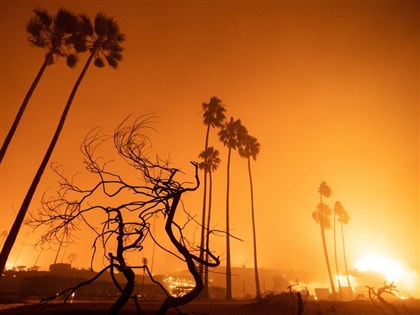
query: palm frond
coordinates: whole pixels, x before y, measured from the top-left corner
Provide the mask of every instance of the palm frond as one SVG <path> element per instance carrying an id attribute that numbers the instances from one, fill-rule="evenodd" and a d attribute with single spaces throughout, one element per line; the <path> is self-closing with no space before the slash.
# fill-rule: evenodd
<path id="1" fill-rule="evenodd" d="M 320 214 L 320 216 L 327 217 L 331 216 L 332 212 L 332 210 L 328 204 L 324 203 L 319 203 L 318 202 L 317 209 Z"/>
<path id="2" fill-rule="evenodd" d="M 40 36 L 39 35 L 42 29 L 42 26 L 38 18 L 36 17 L 32 17 L 29 21 L 26 26 L 26 31 L 29 33 L 34 37 Z"/>
<path id="3" fill-rule="evenodd" d="M 350 216 L 346 213 L 342 214 L 339 218 L 338 221 L 344 223 L 344 224 L 348 224 L 350 220 Z"/>
<path id="4" fill-rule="evenodd" d="M 51 26 L 53 19 L 50 15 L 49 15 L 47 10 L 37 9 L 35 9 L 34 12 L 36 16 L 43 25 L 43 26 L 47 28 Z"/>
<path id="5" fill-rule="evenodd" d="M 77 16 L 68 11 L 64 9 L 60 9 L 57 14 L 54 20 L 54 24 L 58 29 L 59 31 L 63 33 L 67 33 L 71 34 L 76 32 L 78 25 L 78 21 Z"/>
<path id="6" fill-rule="evenodd" d="M 235 120 L 231 117 L 230 121 L 224 125 L 217 135 L 219 135 L 219 139 L 223 144 L 229 148 L 234 149 L 240 146 L 243 140 L 247 134 L 247 130 L 242 124 L 240 119 Z"/>
<path id="7" fill-rule="evenodd" d="M 254 137 L 250 135 L 246 135 L 241 143 L 240 148 L 239 146 L 238 151 L 241 157 L 247 158 L 251 158 L 252 156 L 253 160 L 255 160 L 260 151 L 260 145 L 257 139 Z"/>
<path id="8" fill-rule="evenodd" d="M 68 54 L 66 61 L 67 61 L 67 65 L 71 68 L 74 68 L 76 66 L 78 59 L 78 58 L 76 54 L 70 54 L 69 56 Z"/>
<path id="9" fill-rule="evenodd" d="M 328 217 L 322 217 L 322 227 L 326 229 L 330 229 L 332 228 L 331 223 L 331 219 Z"/>
<path id="10" fill-rule="evenodd" d="M 98 13 L 95 18 L 94 21 L 94 32 L 99 36 L 105 36 L 109 32 L 110 22 L 110 18 L 109 18 L 105 15 L 102 13 Z"/>
<path id="11" fill-rule="evenodd" d="M 126 35 L 124 33 L 120 33 L 116 36 L 115 41 L 120 43 L 125 41 L 126 39 Z"/>
<path id="12" fill-rule="evenodd" d="M 313 219 L 318 223 L 319 223 L 319 220 L 318 211 L 313 211 L 312 214 Z"/>
<path id="13" fill-rule="evenodd" d="M 210 147 L 206 149 L 208 150 L 202 151 L 199 155 L 199 157 L 203 159 L 204 161 L 199 163 L 199 167 L 200 169 L 204 169 L 208 172 L 217 170 L 218 167 L 221 161 L 219 157 L 219 151 L 215 149 L 213 148 L 215 147 Z"/>
<path id="14" fill-rule="evenodd" d="M 321 195 L 326 197 L 330 197 L 332 192 L 330 187 L 327 185 L 325 181 L 323 181 L 320 185 L 318 191 Z"/>
<path id="15" fill-rule="evenodd" d="M 225 118 L 224 112 L 226 111 L 222 102 L 219 98 L 215 97 L 211 97 L 209 103 L 204 103 L 202 104 L 203 112 L 203 123 L 206 125 L 210 125 L 214 128 L 215 127 L 220 127 L 222 126 L 224 122 L 226 117 Z"/>
<path id="16" fill-rule="evenodd" d="M 339 216 L 343 215 L 345 212 L 345 210 L 343 206 L 340 201 L 337 201 L 334 206 L 334 212 Z"/>
<path id="17" fill-rule="evenodd" d="M 70 39 L 76 52 L 84 52 L 88 49 L 86 41 L 86 37 L 82 32 L 78 32 L 78 33 L 73 35 Z"/>
<path id="18" fill-rule="evenodd" d="M 96 59 L 95 57 L 94 65 L 99 68 L 101 68 L 105 67 L 105 64 L 102 58 L 101 57 L 97 57 Z"/>
<path id="19" fill-rule="evenodd" d="M 83 14 L 79 16 L 79 23 L 78 28 L 81 33 L 85 36 L 93 36 L 94 32 L 94 29 L 92 23 L 90 19 L 87 15 Z"/>
<path id="20" fill-rule="evenodd" d="M 118 61 L 110 56 L 111 55 L 106 55 L 105 57 L 107 61 L 107 62 L 111 67 L 115 69 L 116 68 L 118 67 Z"/>

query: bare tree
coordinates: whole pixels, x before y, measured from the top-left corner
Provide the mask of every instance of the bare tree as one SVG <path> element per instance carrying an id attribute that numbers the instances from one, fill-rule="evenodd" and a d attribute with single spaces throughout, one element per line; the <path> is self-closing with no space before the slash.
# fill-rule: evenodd
<path id="1" fill-rule="evenodd" d="M 156 283 L 165 291 L 166 297 L 157 314 L 165 314 L 169 308 L 185 304 L 193 300 L 203 288 L 203 282 L 197 268 L 199 263 L 217 267 L 220 260 L 208 251 L 213 260 L 208 263 L 196 256 L 183 232 L 186 225 L 176 223 L 175 216 L 184 193 L 194 191 L 199 187 L 198 168 L 197 163 L 191 162 L 195 170 L 195 182 L 182 183 L 176 179 L 181 170 L 170 167 L 168 163 L 157 158 L 152 162 L 147 153 L 150 147 L 150 139 L 143 133 L 145 128 L 150 128 L 149 124 L 151 116 L 146 115 L 126 126 L 125 121 L 115 129 L 113 139 L 118 155 L 141 175 L 141 183 L 132 183 L 121 175 L 108 170 L 111 164 L 95 155 L 99 147 L 109 139 L 96 133 L 88 134 L 81 147 L 87 171 L 97 177 L 93 185 L 88 188 L 80 187 L 66 177 L 56 169 L 56 173 L 61 177 L 60 188 L 57 194 L 43 202 L 43 208 L 36 214 L 32 216 L 30 223 L 35 227 L 48 226 L 47 232 L 43 235 L 41 242 L 72 242 L 82 222 L 96 235 L 92 241 L 91 270 L 96 256 L 102 255 L 106 266 L 91 279 L 60 293 L 65 303 L 77 289 L 98 279 L 105 271 L 109 271 L 115 285 L 121 294 L 109 310 L 109 314 L 117 314 L 130 299 L 134 300 L 140 314 L 140 306 L 133 292 L 135 285 L 135 268 L 143 268 L 151 278 Z M 191 291 L 180 297 L 173 297 L 165 289 L 163 285 L 155 281 L 146 264 L 140 265 L 132 265 L 127 262 L 126 255 L 130 252 L 140 253 L 147 237 L 151 238 L 157 245 L 185 262 L 195 281 L 195 286 Z M 165 220 L 165 232 L 176 250 L 169 249 L 158 243 L 152 228 L 151 219 L 160 214 Z M 125 276 L 125 284 L 120 284 L 114 274 L 116 270 Z M 92 215 L 101 219 L 100 227 L 94 226 L 91 219 Z M 57 297 L 55 296 L 44 300 L 45 303 Z"/>
<path id="2" fill-rule="evenodd" d="M 381 287 L 375 292 L 374 288 L 367 286 L 369 294 L 369 297 L 373 304 L 377 307 L 385 314 L 387 314 L 387 313 L 384 308 L 382 308 L 379 304 L 375 303 L 375 299 L 379 300 L 380 303 L 388 308 L 393 314 L 398 315 L 399 315 L 399 313 L 396 307 L 391 303 L 387 301 L 386 300 L 383 296 L 383 294 L 387 294 L 397 298 L 399 297 L 394 293 L 399 291 L 396 289 L 396 285 L 394 285 L 394 282 L 389 283 L 388 285 L 386 281 L 385 281 L 382 287 Z"/>

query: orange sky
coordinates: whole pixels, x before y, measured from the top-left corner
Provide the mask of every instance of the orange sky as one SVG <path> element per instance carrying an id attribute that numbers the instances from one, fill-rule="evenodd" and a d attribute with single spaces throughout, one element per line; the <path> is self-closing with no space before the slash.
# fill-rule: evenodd
<path id="1" fill-rule="evenodd" d="M 228 117 L 240 118 L 249 131 L 261 144 L 261 152 L 253 166 L 259 255 L 259 264 L 262 268 L 312 270 L 326 276 L 319 230 L 311 215 L 318 201 L 317 188 L 325 180 L 333 190 L 330 205 L 339 199 L 348 210 L 352 219 L 345 230 L 350 266 L 366 253 L 375 253 L 399 260 L 409 269 L 420 272 L 419 197 L 419 1 L 339 1 L 279 2 L 117 1 L 1 1 L 1 138 L 7 132 L 25 94 L 41 65 L 44 52 L 28 45 L 25 25 L 36 7 L 48 9 L 52 15 L 61 7 L 93 17 L 99 11 L 114 17 L 127 37 L 119 70 L 90 68 L 77 94 L 64 129 L 51 161 L 62 165 L 69 176 L 83 171 L 79 147 L 84 137 L 91 129 L 100 126 L 108 133 L 127 116 L 155 112 L 158 117 L 154 126 L 159 132 L 152 135 L 154 151 L 164 158 L 170 156 L 173 165 L 192 175 L 189 161 L 195 159 L 204 146 L 205 128 L 201 121 L 201 104 L 216 95 L 225 103 Z M 64 59 L 48 68 L 32 98 L 25 115 L 1 166 L 1 210 L 0 231 L 8 230 L 44 153 L 74 82 L 87 56 L 81 56 L 82 62 L 73 70 L 66 68 Z M 251 223 L 246 162 L 235 154 L 232 161 L 231 222 L 233 233 L 245 242 L 233 241 L 232 262 L 235 266 L 252 266 Z M 211 141 L 221 152 L 222 164 L 215 175 L 214 223 L 219 230 L 224 228 L 226 152 L 213 133 Z M 37 255 L 30 245 L 21 246 L 30 228 L 24 227 L 8 262 L 31 266 Z M 57 178 L 47 169 L 30 209 L 39 208 L 43 191 L 57 188 Z M 90 259 L 89 246 L 81 241 L 66 253 L 76 252 L 78 257 L 74 265 L 87 268 Z M 189 211 L 198 215 L 201 210 L 202 190 L 184 200 Z M 46 266 L 53 262 L 54 251 L 42 253 L 39 264 Z M 214 240 L 214 250 L 224 258 L 224 239 Z M 156 272 L 170 271 L 165 260 L 155 259 Z M 30 233 L 24 243 L 34 244 L 37 233 Z M 145 249 L 144 256 L 150 256 L 150 249 Z M 175 268 L 181 269 L 183 265 L 174 263 Z M 18 255 L 20 247 L 26 253 Z"/>

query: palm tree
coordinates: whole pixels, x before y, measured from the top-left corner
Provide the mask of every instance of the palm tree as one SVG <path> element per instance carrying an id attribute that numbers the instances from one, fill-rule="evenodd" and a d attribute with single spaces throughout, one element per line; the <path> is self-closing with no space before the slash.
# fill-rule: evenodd
<path id="1" fill-rule="evenodd" d="M 325 258 L 332 292 L 334 300 L 336 296 L 336 292 L 331 270 L 326 243 L 325 234 L 325 229 L 331 228 L 331 224 L 330 219 L 332 211 L 328 205 L 323 203 L 322 197 L 331 197 L 331 188 L 325 183 L 327 182 L 322 182 L 319 187 L 318 192 L 320 195 L 320 202 L 317 207 L 317 210 L 312 213 L 312 215 L 315 220 L 320 226 L 321 235 L 324 253 Z"/>
<path id="2" fill-rule="evenodd" d="M 0 270 L 4 269 L 6 262 L 17 236 L 33 196 L 39 183 L 57 142 L 65 122 L 75 95 L 93 59 L 95 59 L 94 66 L 101 67 L 105 66 L 104 57 L 108 63 L 112 68 L 116 68 L 122 59 L 121 53 L 122 49 L 120 45 L 125 39 L 124 34 L 120 33 L 118 23 L 111 18 L 100 13 L 95 16 L 94 27 L 87 16 L 83 15 L 78 26 L 79 33 L 74 39 L 73 44 L 77 51 L 84 51 L 89 49 L 90 55 L 85 64 L 71 92 L 52 139 L 45 155 L 32 182 L 14 222 L 1 252 L 0 257 Z"/>
<path id="3" fill-rule="evenodd" d="M 338 215 L 338 221 L 340 222 L 341 230 L 342 242 L 344 261 L 345 269 L 347 280 L 348 288 L 350 289 L 349 292 L 351 292 L 351 285 L 348 271 L 345 244 L 344 234 L 343 223 L 347 225 L 350 220 L 350 216 L 348 214 L 347 210 L 345 210 L 341 203 L 342 202 L 337 201 L 335 204 L 334 209 L 334 213 Z"/>
<path id="4" fill-rule="evenodd" d="M 208 147 L 207 150 L 200 153 L 199 157 L 205 160 L 199 164 L 199 168 L 202 169 L 209 174 L 209 198 L 207 218 L 206 227 L 207 232 L 205 249 L 206 249 L 205 261 L 208 261 L 209 244 L 210 234 L 210 228 L 212 200 L 212 188 L 213 184 L 212 179 L 212 172 L 216 171 L 221 161 L 219 157 L 219 151 L 212 147 Z M 206 265 L 204 269 L 204 286 L 202 294 L 204 298 L 209 298 L 208 285 L 208 265 Z"/>
<path id="5" fill-rule="evenodd" d="M 77 254 L 73 252 L 71 253 L 70 253 L 68 257 L 70 265 L 74 264 L 73 263 L 73 260 L 74 262 L 77 258 Z"/>
<path id="6" fill-rule="evenodd" d="M 256 232 L 255 222 L 254 205 L 253 184 L 252 180 L 251 167 L 251 157 L 255 161 L 257 156 L 260 151 L 260 145 L 258 141 L 255 137 L 248 135 L 247 134 L 242 144 L 238 150 L 240 156 L 246 158 L 248 162 L 248 170 L 250 183 L 251 201 L 251 212 L 252 224 L 253 236 L 254 258 L 255 281 L 256 285 L 256 298 L 259 299 L 261 298 L 261 294 L 259 278 L 257 259 Z"/>
<path id="7" fill-rule="evenodd" d="M 203 115 L 203 122 L 207 127 L 206 135 L 205 140 L 205 147 L 203 152 L 207 152 L 209 139 L 210 128 L 218 128 L 222 126 L 225 120 L 225 116 L 224 114 L 225 110 L 224 106 L 219 98 L 215 97 L 211 97 L 209 103 L 202 103 Z M 204 167 L 203 199 L 202 218 L 201 230 L 200 253 L 200 259 L 203 259 L 204 257 L 205 225 L 207 194 L 207 176 L 209 169 Z M 203 264 L 199 264 L 199 270 L 200 276 L 203 276 Z M 204 159 L 208 158 L 204 154 Z M 204 160 L 204 164 L 207 164 L 206 160 Z"/>
<path id="8" fill-rule="evenodd" d="M 77 17 L 68 11 L 63 9 L 59 10 L 54 18 L 50 16 L 46 10 L 34 10 L 35 16 L 31 18 L 26 27 L 29 36 L 28 41 L 34 46 L 46 49 L 47 53 L 41 66 L 20 107 L 12 125 L 8 133 L 5 138 L 4 142 L 0 151 L 0 163 L 1 163 L 9 145 L 17 128 L 24 113 L 28 103 L 42 76 L 48 65 L 54 64 L 54 57 L 66 57 L 68 66 L 72 68 L 76 65 L 77 59 L 75 55 L 71 53 L 72 39 L 75 33 L 77 25 Z"/>
<path id="9" fill-rule="evenodd" d="M 231 300 L 232 298 L 231 268 L 230 245 L 230 233 L 229 210 L 229 200 L 230 178 L 230 169 L 231 153 L 232 149 L 237 149 L 241 144 L 243 140 L 247 133 L 246 128 L 242 125 L 240 120 L 235 120 L 231 117 L 230 121 L 223 126 L 222 130 L 219 131 L 219 139 L 228 149 L 227 172 L 227 183 L 226 206 L 226 300 Z"/>

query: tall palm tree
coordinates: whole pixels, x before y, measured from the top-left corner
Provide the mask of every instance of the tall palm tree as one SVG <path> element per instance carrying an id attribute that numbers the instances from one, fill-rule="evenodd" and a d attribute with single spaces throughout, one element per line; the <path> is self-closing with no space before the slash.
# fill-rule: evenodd
<path id="1" fill-rule="evenodd" d="M 255 222 L 254 201 L 253 186 L 251 170 L 251 158 L 255 161 L 260 151 L 260 145 L 257 139 L 250 135 L 246 135 L 246 136 L 242 144 L 238 150 L 240 156 L 246 158 L 248 162 L 248 170 L 250 183 L 251 203 L 251 212 L 252 224 L 253 238 L 254 260 L 255 281 L 256 287 L 256 298 L 259 299 L 261 298 L 261 294 L 259 276 L 258 269 L 257 256 L 256 227 Z"/>
<path id="2" fill-rule="evenodd" d="M 211 97 L 209 103 L 202 103 L 203 115 L 203 122 L 207 127 L 205 141 L 205 147 L 203 152 L 207 152 L 208 148 L 209 136 L 211 128 L 221 128 L 225 120 L 225 110 L 224 106 L 219 98 L 215 97 Z M 206 209 L 207 197 L 207 175 L 209 171 L 209 168 L 204 168 L 203 195 L 202 221 L 201 228 L 200 251 L 200 258 L 203 259 L 204 258 L 205 226 Z M 199 264 L 199 275 L 203 277 L 203 265 Z M 204 154 L 204 159 L 208 158 Z M 206 160 L 204 160 L 204 164 L 207 164 Z"/>
<path id="3" fill-rule="evenodd" d="M 202 169 L 209 174 L 209 197 L 207 217 L 206 228 L 207 233 L 205 247 L 206 251 L 205 260 L 207 263 L 208 259 L 210 234 L 209 234 L 211 226 L 210 224 L 211 220 L 212 198 L 212 190 L 213 184 L 212 177 L 212 173 L 216 171 L 221 161 L 219 157 L 219 151 L 212 147 L 208 147 L 207 150 L 200 153 L 199 157 L 204 161 L 199 163 L 199 168 Z M 204 269 L 204 286 L 203 290 L 202 297 L 207 298 L 209 297 L 208 286 L 208 265 L 206 265 Z"/>
<path id="4" fill-rule="evenodd" d="M 222 130 L 219 131 L 219 139 L 228 149 L 227 172 L 227 182 L 226 205 L 226 300 L 231 300 L 232 298 L 231 266 L 230 247 L 230 238 L 229 205 L 230 181 L 230 171 L 231 151 L 237 149 L 241 144 L 243 140 L 247 133 L 246 128 L 242 125 L 240 120 L 235 120 L 231 117 L 230 121 L 223 126 Z"/>
<path id="5" fill-rule="evenodd" d="M 338 200 L 335 204 L 334 209 L 334 213 L 338 216 L 338 220 L 340 223 L 341 228 L 342 244 L 344 260 L 345 269 L 347 280 L 348 288 L 350 289 L 349 292 L 351 292 L 351 285 L 348 271 L 347 262 L 346 252 L 344 235 L 344 231 L 343 224 L 347 224 L 350 220 L 350 216 L 349 216 L 347 211 L 339 201 Z"/>
<path id="6" fill-rule="evenodd" d="M 329 277 L 332 293 L 334 300 L 336 297 L 336 292 L 331 270 L 328 254 L 326 243 L 325 234 L 325 229 L 331 228 L 331 218 L 332 210 L 327 204 L 323 203 L 323 197 L 331 197 L 331 188 L 325 183 L 327 182 L 322 182 L 319 187 L 318 192 L 320 195 L 320 202 L 317 207 L 317 210 L 312 213 L 313 217 L 320 226 L 321 235 L 324 253 L 325 258 Z"/>
<path id="7" fill-rule="evenodd" d="M 72 68 L 76 65 L 77 59 L 75 54 L 71 53 L 72 38 L 75 33 L 77 25 L 77 16 L 68 11 L 63 9 L 59 10 L 54 18 L 50 16 L 46 10 L 34 9 L 35 16 L 30 19 L 26 27 L 29 36 L 28 41 L 34 46 L 42 48 L 47 51 L 43 62 L 22 103 L 11 127 L 3 143 L 0 153 L 0 163 L 1 163 L 9 145 L 17 128 L 24 113 L 28 103 L 42 76 L 48 65 L 54 64 L 54 57 L 66 57 L 68 66 Z"/>
<path id="8" fill-rule="evenodd" d="M 115 20 L 100 13 L 97 14 L 93 25 L 88 17 L 83 15 L 78 26 L 79 33 L 75 38 L 73 43 L 77 51 L 84 51 L 88 49 L 90 51 L 90 55 L 85 64 L 71 92 L 58 124 L 55 132 L 49 146 L 27 193 L 0 254 L 0 270 L 4 269 L 6 262 L 17 236 L 33 196 L 40 181 L 44 171 L 53 152 L 65 122 L 72 103 L 76 93 L 93 59 L 95 59 L 94 63 L 96 67 L 101 67 L 105 66 L 103 57 L 112 68 L 116 68 L 122 59 L 121 53 L 122 49 L 120 45 L 125 39 L 124 34 L 120 33 L 118 24 Z"/>

